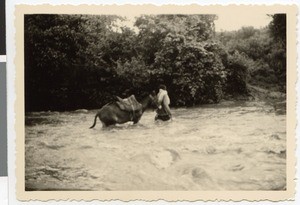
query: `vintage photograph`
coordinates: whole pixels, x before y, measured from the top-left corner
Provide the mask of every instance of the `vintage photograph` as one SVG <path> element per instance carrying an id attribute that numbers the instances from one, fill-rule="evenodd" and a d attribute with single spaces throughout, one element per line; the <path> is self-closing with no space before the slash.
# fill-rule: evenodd
<path id="1" fill-rule="evenodd" d="M 24 16 L 24 127 L 24 191 L 28 193 L 39 191 L 103 191 L 107 192 L 122 191 L 287 191 L 287 137 L 287 83 L 287 33 L 288 17 L 286 13 L 241 12 L 239 16 L 220 13 L 197 13 L 189 14 L 175 13 L 110 14 L 28 13 Z"/>

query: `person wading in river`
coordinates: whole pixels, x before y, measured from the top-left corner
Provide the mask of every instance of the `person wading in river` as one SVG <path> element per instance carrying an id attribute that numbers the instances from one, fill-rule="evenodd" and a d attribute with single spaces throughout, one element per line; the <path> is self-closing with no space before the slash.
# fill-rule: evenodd
<path id="1" fill-rule="evenodd" d="M 170 98 L 169 98 L 167 90 L 165 85 L 160 85 L 159 87 L 159 91 L 157 95 L 158 104 L 159 106 L 157 110 L 156 111 L 157 115 L 155 117 L 155 121 L 157 120 L 161 120 L 166 121 L 171 119 L 172 121 L 172 116 L 171 111 L 169 106 L 170 102 Z"/>

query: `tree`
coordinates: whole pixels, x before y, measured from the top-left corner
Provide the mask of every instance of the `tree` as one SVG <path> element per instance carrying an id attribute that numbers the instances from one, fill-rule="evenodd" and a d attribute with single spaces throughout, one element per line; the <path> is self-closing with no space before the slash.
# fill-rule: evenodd
<path id="1" fill-rule="evenodd" d="M 228 91 L 229 79 L 236 79 L 241 75 L 241 71 L 233 72 L 229 69 L 230 63 L 230 54 L 220 44 L 213 41 L 215 35 L 214 22 L 218 17 L 214 15 L 143 15 L 136 18 L 135 25 L 138 31 L 125 26 L 121 23 L 127 18 L 115 15 L 42 15 L 25 15 L 25 45 L 26 111 L 35 110 L 67 110 L 81 108 L 97 108 L 113 100 L 115 94 L 124 97 L 134 94 L 139 98 L 148 94 L 161 83 L 165 83 L 170 90 L 169 94 L 172 99 L 172 104 L 178 106 L 186 106 L 207 103 L 217 102 L 223 98 L 223 91 Z M 240 38 L 254 38 L 253 46 L 258 48 L 255 38 L 256 33 L 250 28 L 239 33 Z M 244 78 L 235 81 L 234 86 L 244 86 Z M 242 45 L 239 49 L 248 52 L 248 45 Z M 249 53 L 255 53 L 259 48 Z M 231 39 L 226 42 L 230 45 Z M 241 89 L 237 92 L 245 92 Z"/>
<path id="2" fill-rule="evenodd" d="M 282 86 L 283 90 L 285 90 L 286 84 L 286 14 L 275 14 L 273 15 L 269 15 L 273 18 L 269 25 L 270 33 L 271 36 L 273 40 L 272 45 L 272 51 L 269 55 L 269 64 L 271 68 L 273 68 L 277 76 L 279 84 Z"/>
<path id="3" fill-rule="evenodd" d="M 286 14 L 276 14 L 272 15 L 268 15 L 272 17 L 272 20 L 269 25 L 270 33 L 271 37 L 278 42 L 281 46 L 281 47 L 285 48 L 286 46 Z"/>
<path id="4" fill-rule="evenodd" d="M 165 83 L 172 91 L 170 94 L 174 105 L 191 105 L 208 102 L 216 102 L 221 99 L 222 87 L 225 76 L 224 68 L 217 50 L 219 49 L 216 44 L 210 41 L 214 34 L 214 25 L 215 15 L 162 15 L 154 16 L 142 16 L 138 18 L 135 24 L 140 30 L 138 37 L 140 44 L 139 50 L 141 54 L 141 58 L 145 60 L 146 66 L 144 71 L 150 70 L 150 81 L 154 84 Z"/>
<path id="5" fill-rule="evenodd" d="M 84 65 L 85 61 L 82 54 L 87 44 L 84 33 L 81 31 L 84 20 L 81 15 L 25 15 L 25 75 L 26 81 L 25 86 L 27 96 L 26 97 L 26 109 L 31 109 L 31 107 L 38 109 L 42 109 L 56 107 L 59 103 L 62 108 L 66 108 L 69 106 L 69 102 L 66 90 L 68 90 L 68 85 L 74 82 L 73 75 L 76 75 L 77 71 L 77 65 Z"/>

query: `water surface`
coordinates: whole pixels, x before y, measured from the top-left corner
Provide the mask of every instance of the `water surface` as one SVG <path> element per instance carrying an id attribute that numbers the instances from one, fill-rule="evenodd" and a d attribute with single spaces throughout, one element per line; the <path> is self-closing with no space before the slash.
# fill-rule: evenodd
<path id="1" fill-rule="evenodd" d="M 262 102 L 249 102 L 241 103 L 225 102 L 218 105 L 203 106 L 195 108 L 188 108 L 172 109 L 175 120 L 172 122 L 154 123 L 155 112 L 146 111 L 138 125 L 129 123 L 102 130 L 99 119 L 94 129 L 88 129 L 92 124 L 96 110 L 84 112 L 34 112 L 26 114 L 25 141 L 25 185 L 27 190 L 190 190 L 284 190 L 286 185 L 286 115 L 276 115 L 272 107 Z"/>

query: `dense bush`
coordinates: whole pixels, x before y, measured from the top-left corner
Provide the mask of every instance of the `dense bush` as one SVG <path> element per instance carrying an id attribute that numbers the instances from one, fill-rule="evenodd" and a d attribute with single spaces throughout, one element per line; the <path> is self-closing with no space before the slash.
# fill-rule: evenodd
<path id="1" fill-rule="evenodd" d="M 286 14 L 275 14 L 273 15 L 269 15 L 272 19 L 268 27 L 260 29 L 255 29 L 252 27 L 244 27 L 237 31 L 227 32 L 221 32 L 217 34 L 217 38 L 224 46 L 229 53 L 233 53 L 237 52 L 243 56 L 241 64 L 247 67 L 248 73 L 248 77 L 247 82 L 267 88 L 274 87 L 282 87 L 281 91 L 285 91 L 286 79 Z"/>
<path id="2" fill-rule="evenodd" d="M 285 91 L 286 85 L 286 75 L 287 69 L 286 64 L 287 66 L 286 59 L 286 14 L 275 14 L 270 16 L 273 18 L 269 25 L 270 36 L 273 38 L 272 50 L 268 56 L 269 58 L 269 66 L 272 67 L 276 75 L 278 80 L 278 84 L 282 87 L 282 91 Z"/>
<path id="3" fill-rule="evenodd" d="M 228 72 L 226 88 L 226 92 L 229 93 L 233 95 L 242 94 L 246 94 L 248 93 L 247 88 L 246 82 L 247 82 L 248 75 L 247 58 L 239 53 L 237 50 L 236 52 L 229 56 L 228 63 Z"/>
<path id="4" fill-rule="evenodd" d="M 184 41 L 177 40 L 181 45 L 172 44 L 163 46 L 164 49 L 157 53 L 154 66 L 158 68 L 156 72 L 166 71 L 163 76 L 164 80 L 174 93 L 173 99 L 175 99 L 174 105 L 192 105 L 212 101 L 216 102 L 219 101 L 221 96 L 219 96 L 222 91 L 220 88 L 225 78 L 225 72 L 223 64 L 222 64 L 219 56 L 213 50 L 209 51 L 209 49 L 214 45 L 210 43 L 206 44 L 196 43 L 184 43 Z M 173 40 L 169 42 L 174 42 Z"/>
<path id="5" fill-rule="evenodd" d="M 120 24 L 127 19 L 114 15 L 25 15 L 25 89 L 26 111 L 39 110 L 65 110 L 81 108 L 97 108 L 114 99 L 115 94 L 124 97 L 134 94 L 140 99 L 163 83 L 167 85 L 173 106 L 188 106 L 197 104 L 218 102 L 226 95 L 236 95 L 247 94 L 247 82 L 250 80 L 263 78 L 262 82 L 269 82 L 274 80 L 274 76 L 284 79 L 285 57 L 284 40 L 272 47 L 267 29 L 258 30 L 251 28 L 244 28 L 236 32 L 225 32 L 215 35 L 214 26 L 216 15 L 142 15 L 135 20 L 136 31 Z M 277 24 L 275 20 L 270 28 L 274 29 Z M 277 39 L 279 35 L 274 35 L 273 39 Z M 270 77 L 270 69 L 274 71 Z M 271 49 L 276 46 L 280 49 Z"/>

